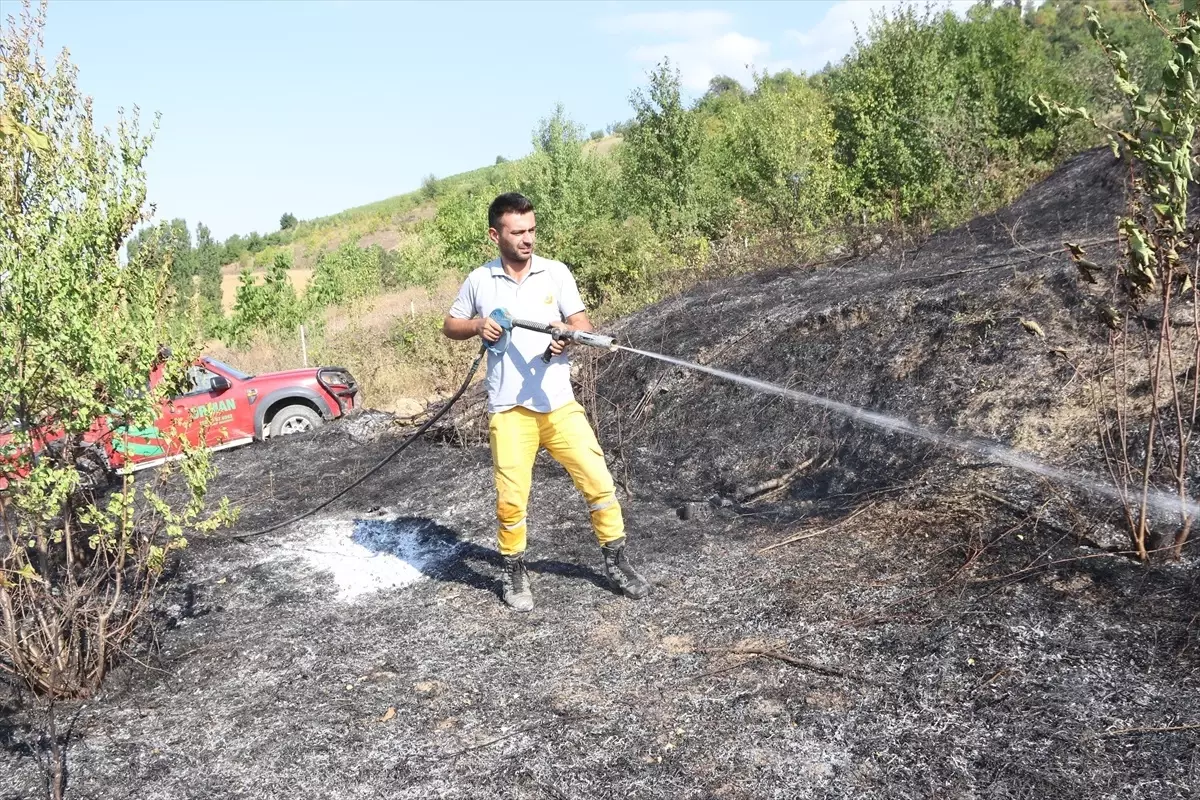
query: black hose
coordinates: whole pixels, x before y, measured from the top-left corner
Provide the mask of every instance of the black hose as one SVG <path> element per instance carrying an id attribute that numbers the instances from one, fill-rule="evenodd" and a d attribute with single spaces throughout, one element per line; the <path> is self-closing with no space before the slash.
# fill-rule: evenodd
<path id="1" fill-rule="evenodd" d="M 353 482 L 320 504 L 302 514 L 262 529 L 247 533 L 234 535 L 224 538 L 240 541 L 266 534 L 300 521 L 323 509 L 359 485 L 389 462 L 422 434 L 435 422 L 444 415 L 462 395 L 468 387 L 486 352 L 486 346 L 483 346 L 473 362 L 464 381 L 457 391 L 443 407 L 408 437 L 388 455 Z"/>

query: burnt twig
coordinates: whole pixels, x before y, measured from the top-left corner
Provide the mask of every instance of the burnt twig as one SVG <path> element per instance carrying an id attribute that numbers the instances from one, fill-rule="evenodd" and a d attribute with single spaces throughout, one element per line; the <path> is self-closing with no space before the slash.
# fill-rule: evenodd
<path id="1" fill-rule="evenodd" d="M 1127 735 L 1153 733 L 1179 732 L 1200 729 L 1200 723 L 1193 723 L 1174 726 L 1150 727 L 1136 727 L 1100 732 L 1094 732 L 1092 735 L 1098 738 L 1103 738 Z"/>
<path id="2" fill-rule="evenodd" d="M 818 536 L 832 531 L 846 524 L 862 513 L 874 507 L 876 503 L 871 503 L 856 510 L 847 517 L 831 526 L 815 532 L 797 535 L 776 543 L 757 550 L 755 554 L 761 554 L 765 552 L 782 546 Z"/>
<path id="3" fill-rule="evenodd" d="M 745 648 L 718 650 L 704 650 L 699 652 L 738 655 L 749 655 L 777 660 L 797 668 L 806 670 L 830 677 L 849 678 L 854 676 L 842 671 L 803 660 L 790 655 L 773 650 L 762 648 L 745 647 Z"/>

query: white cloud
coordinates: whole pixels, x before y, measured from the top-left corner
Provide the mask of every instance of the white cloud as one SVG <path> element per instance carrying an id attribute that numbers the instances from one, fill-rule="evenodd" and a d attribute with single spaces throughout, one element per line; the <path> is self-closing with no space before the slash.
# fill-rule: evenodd
<path id="1" fill-rule="evenodd" d="M 705 90 L 711 78 L 718 75 L 728 75 L 748 85 L 753 71 L 782 69 L 784 64 L 770 60 L 771 43 L 733 31 L 735 20 L 731 13 L 715 10 L 697 10 L 693 11 L 650 12 L 636 13 L 606 20 L 601 25 L 607 32 L 648 36 L 661 40 L 636 46 L 629 51 L 629 58 L 647 68 L 666 58 L 679 70 L 681 82 L 685 89 L 698 92 Z"/>
<path id="2" fill-rule="evenodd" d="M 705 36 L 729 27 L 733 21 L 733 16 L 727 12 L 716 10 L 697 10 L 689 11 L 645 12 L 629 14 L 604 21 L 603 26 L 606 30 L 616 33 L 646 33 L 681 38 L 692 38 Z"/>
<path id="3" fill-rule="evenodd" d="M 836 63 L 851 50 L 855 42 L 855 28 L 865 33 L 874 15 L 910 6 L 920 11 L 926 6 L 924 0 L 841 0 L 831 7 L 817 24 L 805 30 L 788 30 L 787 37 L 801 47 L 801 54 L 795 61 L 799 68 L 809 72 L 817 71 L 830 62 Z M 934 3 L 934 9 L 947 8 L 961 16 L 974 4 L 974 0 L 945 0 L 940 3 Z"/>
<path id="4" fill-rule="evenodd" d="M 764 69 L 770 52 L 770 44 L 735 32 L 727 33 L 689 40 L 652 45 L 644 45 L 633 49 L 630 54 L 633 60 L 650 66 L 667 56 L 680 73 L 680 79 L 684 88 L 699 91 L 706 89 L 711 78 L 717 75 L 728 75 L 745 83 L 749 83 L 750 73 L 755 69 Z"/>

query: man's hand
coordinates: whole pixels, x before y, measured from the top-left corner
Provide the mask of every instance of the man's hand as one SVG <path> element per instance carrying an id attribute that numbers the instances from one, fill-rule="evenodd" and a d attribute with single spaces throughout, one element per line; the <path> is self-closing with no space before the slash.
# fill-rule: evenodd
<path id="1" fill-rule="evenodd" d="M 565 339 L 553 338 L 549 346 L 549 350 L 552 356 L 556 357 L 562 353 L 571 342 Z M 550 327 L 560 330 L 572 330 L 573 327 L 563 322 L 550 322 Z"/>
<path id="2" fill-rule="evenodd" d="M 485 341 L 490 343 L 498 340 L 503 335 L 503 330 L 497 322 L 489 317 L 464 319 L 447 316 L 444 321 L 443 331 L 446 336 L 455 340 L 466 340 L 478 335 Z"/>
<path id="3" fill-rule="evenodd" d="M 477 319 L 477 329 L 476 333 L 484 340 L 490 343 L 495 342 L 500 339 L 503 334 L 503 329 L 491 316 Z"/>
<path id="4" fill-rule="evenodd" d="M 568 317 L 563 321 L 549 323 L 553 327 L 560 328 L 566 330 L 572 330 L 590 332 L 594 330 L 592 323 L 585 311 L 580 311 Z M 549 348 L 552 356 L 559 356 L 571 342 L 567 340 L 554 339 Z"/>

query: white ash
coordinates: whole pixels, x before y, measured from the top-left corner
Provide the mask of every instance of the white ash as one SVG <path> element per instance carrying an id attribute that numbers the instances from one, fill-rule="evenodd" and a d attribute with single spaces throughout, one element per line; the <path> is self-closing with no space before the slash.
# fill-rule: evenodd
<path id="1" fill-rule="evenodd" d="M 454 547 L 422 535 L 427 524 L 409 519 L 400 519 L 394 514 L 383 514 L 370 518 L 340 518 L 320 520 L 308 529 L 317 531 L 281 549 L 300 556 L 312 569 L 330 574 L 337 588 L 336 600 L 352 601 L 366 594 L 408 586 L 429 574 L 452 553 Z"/>

